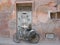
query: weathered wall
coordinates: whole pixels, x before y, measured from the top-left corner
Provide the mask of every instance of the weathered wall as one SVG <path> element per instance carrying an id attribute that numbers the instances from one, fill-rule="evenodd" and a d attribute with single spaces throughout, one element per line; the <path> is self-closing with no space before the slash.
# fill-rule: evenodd
<path id="1" fill-rule="evenodd" d="M 42 36 L 44 38 L 45 36 L 44 35 L 45 33 L 55 33 L 59 39 L 60 38 L 59 32 L 60 33 L 60 20 L 52 20 L 49 18 L 49 11 L 55 12 L 55 11 L 60 11 L 60 8 L 59 7 L 60 7 L 60 4 L 59 3 L 57 4 L 57 1 L 56 0 L 50 0 L 48 1 L 48 0 L 40 0 L 40 1 L 37 1 L 37 0 L 35 1 L 35 15 L 33 16 L 34 17 L 33 19 L 35 20 L 33 20 L 34 28 L 36 28 L 36 29 Z M 59 5 L 56 7 L 56 4 Z M 58 1 L 59 2 L 59 0 Z M 36 15 L 36 16 L 35 16 Z"/>
<path id="2" fill-rule="evenodd" d="M 56 7 L 55 6 L 57 2 L 56 2 L 56 0 L 31 0 L 31 1 L 33 1 L 33 28 L 38 31 L 39 33 L 42 34 L 43 36 L 42 37 L 44 37 L 44 35 L 43 35 L 45 33 L 51 32 L 52 33 L 53 32 L 53 33 L 56 33 L 58 35 L 58 37 L 60 37 L 59 33 L 60 34 L 60 22 L 59 21 L 52 21 L 52 20 L 50 20 L 49 15 L 48 13 L 49 11 L 56 11 Z M 5 36 L 5 37 L 11 37 L 14 33 L 16 31 L 16 7 L 15 7 L 16 1 L 18 1 L 19 2 L 20 0 L 0 0 L 0 34 L 1 36 Z M 57 7 L 58 11 L 60 11 L 60 4 L 58 4 L 58 8 Z M 23 1 L 23 0 L 20 1 Z M 29 0 L 30 1 L 30 0 Z"/>
<path id="3" fill-rule="evenodd" d="M 0 35 L 6 37 L 10 37 L 10 36 L 16 29 L 16 15 L 15 11 L 16 13 L 15 8 L 15 0 L 0 0 Z"/>

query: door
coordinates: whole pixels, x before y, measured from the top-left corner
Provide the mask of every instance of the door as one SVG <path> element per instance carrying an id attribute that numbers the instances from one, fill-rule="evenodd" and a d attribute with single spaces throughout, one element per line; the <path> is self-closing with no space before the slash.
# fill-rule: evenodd
<path id="1" fill-rule="evenodd" d="M 18 30 L 22 27 L 27 28 L 29 25 L 30 24 L 32 23 L 32 11 L 18 11 L 17 15 L 18 14 L 17 18 L 18 16 L 17 20 L 17 24 Z"/>

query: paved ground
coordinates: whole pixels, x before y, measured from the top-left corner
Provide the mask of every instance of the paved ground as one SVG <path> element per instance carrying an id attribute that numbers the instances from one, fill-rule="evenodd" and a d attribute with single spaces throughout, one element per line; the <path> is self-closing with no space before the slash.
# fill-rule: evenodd
<path id="1" fill-rule="evenodd" d="M 0 45 L 60 45 L 60 42 L 58 41 L 41 41 L 37 44 L 33 44 L 21 41 L 23 42 L 19 43 L 16 43 L 12 41 L 14 40 L 7 38 L 0 38 Z"/>

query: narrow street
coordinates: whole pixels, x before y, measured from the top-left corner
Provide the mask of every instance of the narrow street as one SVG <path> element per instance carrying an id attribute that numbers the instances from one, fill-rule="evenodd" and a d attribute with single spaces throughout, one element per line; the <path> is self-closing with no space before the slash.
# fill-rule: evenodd
<path id="1" fill-rule="evenodd" d="M 7 38 L 0 38 L 0 45 L 60 45 L 60 42 L 58 41 L 40 41 L 40 42 L 36 44 L 32 44 L 24 41 L 19 42 L 21 43 L 16 43 L 12 41 L 14 40 Z"/>

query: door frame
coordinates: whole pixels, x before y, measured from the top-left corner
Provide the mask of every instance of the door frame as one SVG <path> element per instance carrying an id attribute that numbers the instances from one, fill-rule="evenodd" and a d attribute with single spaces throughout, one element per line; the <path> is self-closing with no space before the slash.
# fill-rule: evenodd
<path id="1" fill-rule="evenodd" d="M 15 7 L 16 13 L 16 33 L 18 29 L 17 26 L 17 16 L 18 18 L 17 11 L 17 4 L 18 4 L 22 5 L 20 4 L 24 5 L 25 3 L 25 6 L 30 6 L 28 5 L 32 6 L 32 17 L 33 17 L 33 1 L 29 2 L 25 2 L 21 1 L 24 3 L 18 2 L 17 1 L 15 5 L 16 9 Z M 32 20 L 32 22 L 33 22 L 33 21 Z M 32 19 L 33 19 L 33 18 L 32 18 Z"/>

